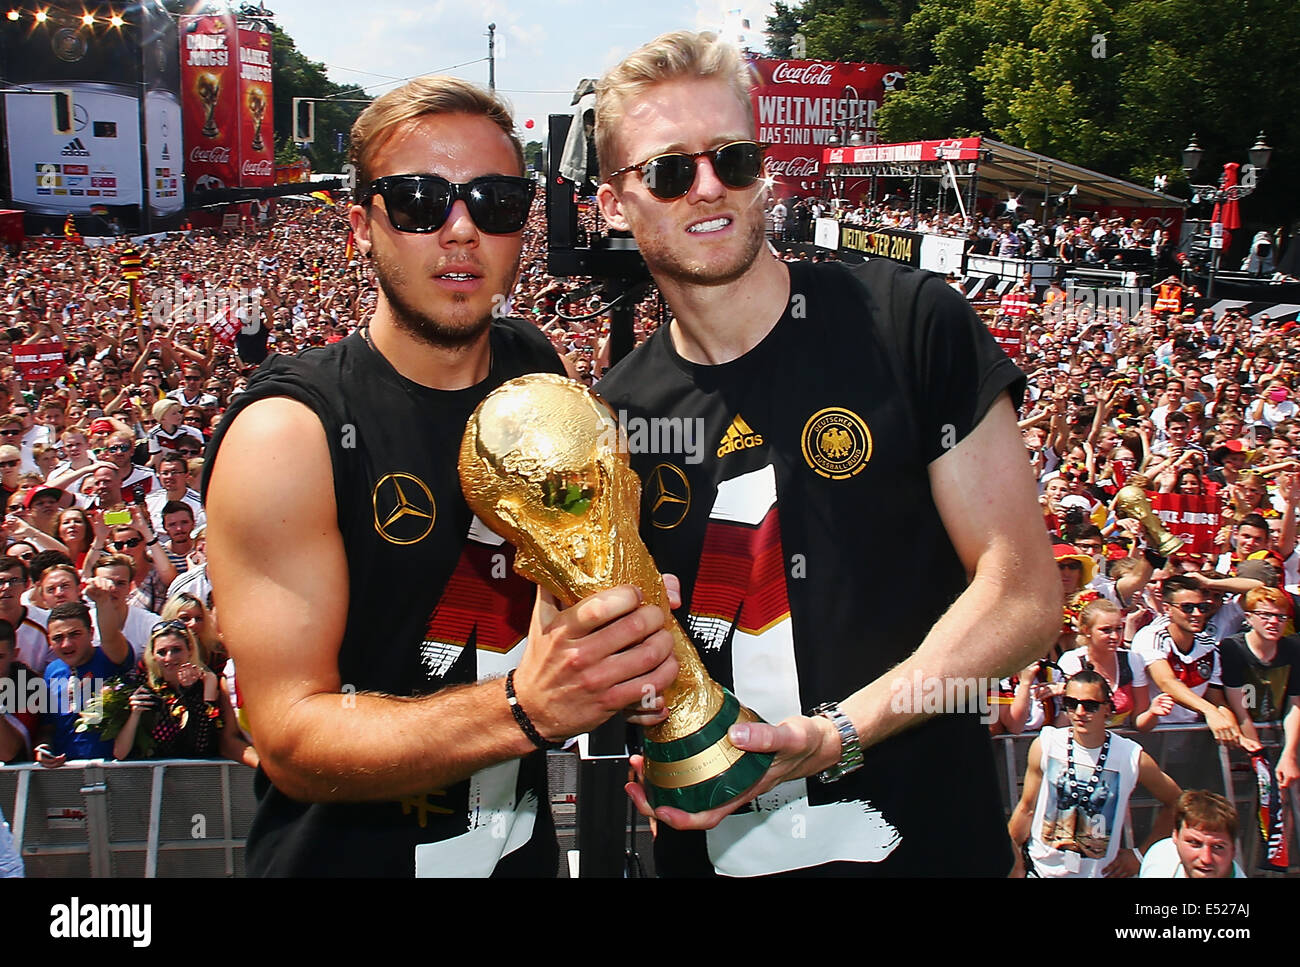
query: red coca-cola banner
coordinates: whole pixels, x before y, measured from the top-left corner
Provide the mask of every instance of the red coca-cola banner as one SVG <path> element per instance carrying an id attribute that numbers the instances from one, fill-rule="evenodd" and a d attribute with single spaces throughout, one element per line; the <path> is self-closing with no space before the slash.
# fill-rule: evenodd
<path id="1" fill-rule="evenodd" d="M 241 27 L 238 31 L 238 50 L 240 161 L 239 186 L 270 186 L 275 183 L 273 114 L 272 107 L 272 57 L 271 34 Z"/>
<path id="2" fill-rule="evenodd" d="M 1001 347 L 1008 357 L 1014 360 L 1022 351 L 1024 337 L 1023 332 L 1016 330 L 990 327 L 989 331 L 997 344 Z"/>
<path id="3" fill-rule="evenodd" d="M 1182 538 L 1186 545 L 1181 553 L 1206 554 L 1216 554 L 1219 550 L 1213 541 L 1221 524 L 1217 495 L 1187 495 L 1172 493 L 1148 493 L 1152 507 L 1171 533 Z"/>
<path id="4" fill-rule="evenodd" d="M 907 162 L 966 161 L 979 160 L 981 137 L 969 137 L 886 144 L 879 144 L 862 147 L 827 148 L 822 159 L 828 164 L 859 164 Z"/>
<path id="5" fill-rule="evenodd" d="M 218 15 L 182 16 L 179 21 L 181 52 L 181 88 L 186 156 L 185 177 L 188 191 L 235 187 L 240 184 L 239 144 L 240 140 L 240 88 L 237 59 L 237 29 L 233 16 L 228 13 Z"/>
<path id="6" fill-rule="evenodd" d="M 781 197 L 818 194 L 823 173 L 822 155 L 833 133 L 846 140 L 856 133 L 869 145 L 877 138 L 875 114 L 887 92 L 901 87 L 905 68 L 891 65 L 790 60 L 756 59 L 752 62 L 761 80 L 751 93 L 759 140 L 773 144 L 768 153 L 769 167 L 778 182 L 774 193 Z"/>
<path id="7" fill-rule="evenodd" d="M 30 343 L 12 347 L 14 363 L 26 381 L 39 381 L 52 380 L 67 372 L 63 343 L 56 341 L 49 342 Z"/>

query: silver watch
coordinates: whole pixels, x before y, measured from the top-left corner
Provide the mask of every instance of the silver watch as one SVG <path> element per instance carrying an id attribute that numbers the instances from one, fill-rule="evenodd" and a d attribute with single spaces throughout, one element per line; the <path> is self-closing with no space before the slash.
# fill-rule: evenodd
<path id="1" fill-rule="evenodd" d="M 840 709 L 837 703 L 826 703 L 815 708 L 812 714 L 827 718 L 839 733 L 841 740 L 841 752 L 839 760 L 835 765 L 817 775 L 818 780 L 824 783 L 834 782 L 863 767 L 864 761 L 858 733 L 851 720 Z"/>

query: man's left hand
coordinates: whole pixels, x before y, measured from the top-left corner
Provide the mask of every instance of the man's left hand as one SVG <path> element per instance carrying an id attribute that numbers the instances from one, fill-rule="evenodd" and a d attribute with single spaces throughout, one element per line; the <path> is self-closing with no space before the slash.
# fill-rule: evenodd
<path id="1" fill-rule="evenodd" d="M 744 751 L 774 753 L 773 762 L 763 777 L 746 792 L 721 807 L 700 813 L 692 813 L 666 806 L 651 810 L 641 782 L 630 782 L 624 787 L 641 815 L 655 818 L 676 829 L 704 830 L 713 828 L 724 818 L 745 804 L 783 782 L 815 775 L 835 765 L 840 757 L 840 735 L 828 719 L 821 717 L 794 716 L 774 726 L 766 723 L 750 723 L 732 726 L 728 736 L 735 747 Z M 631 762 L 638 776 L 644 776 L 644 757 L 634 756 Z"/>

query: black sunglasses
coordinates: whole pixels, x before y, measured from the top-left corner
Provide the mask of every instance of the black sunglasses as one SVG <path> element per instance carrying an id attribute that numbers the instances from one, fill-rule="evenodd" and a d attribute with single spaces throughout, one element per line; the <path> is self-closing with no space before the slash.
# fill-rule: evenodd
<path id="1" fill-rule="evenodd" d="M 527 221 L 537 185 L 531 179 L 501 175 L 482 176 L 464 184 L 455 184 L 440 176 L 428 174 L 402 174 L 378 178 L 367 185 L 360 198 L 360 204 L 367 205 L 375 195 L 383 196 L 389 221 L 396 230 L 406 233 L 429 233 L 439 230 L 445 223 L 456 201 L 463 200 L 475 225 L 482 231 L 491 234 L 510 234 L 520 231 Z"/>
<path id="2" fill-rule="evenodd" d="M 1185 614 L 1189 615 L 1196 613 L 1208 614 L 1212 609 L 1212 605 L 1208 603 L 1182 603 L 1175 606 Z"/>
<path id="3" fill-rule="evenodd" d="M 1081 705 L 1087 714 L 1095 714 L 1102 706 L 1109 703 L 1097 700 L 1085 700 L 1070 696 L 1063 696 L 1063 706 L 1067 712 L 1073 712 Z"/>
<path id="4" fill-rule="evenodd" d="M 633 171 L 640 172 L 648 192 L 662 200 L 673 200 L 687 194 L 694 183 L 698 167 L 697 159 L 707 156 L 720 182 L 732 189 L 742 189 L 750 187 L 757 181 L 762 170 L 763 154 L 768 145 L 753 141 L 735 141 L 710 150 L 691 153 L 674 152 L 655 156 L 641 163 L 628 166 L 612 172 L 609 179 Z"/>
<path id="5" fill-rule="evenodd" d="M 123 540 L 116 540 L 111 542 L 112 546 L 118 550 L 122 550 L 139 546 L 144 540 L 140 537 Z"/>

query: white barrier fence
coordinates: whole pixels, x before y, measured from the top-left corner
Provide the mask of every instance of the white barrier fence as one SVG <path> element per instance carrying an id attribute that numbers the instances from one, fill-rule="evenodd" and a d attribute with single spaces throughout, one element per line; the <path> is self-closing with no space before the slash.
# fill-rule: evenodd
<path id="1" fill-rule="evenodd" d="M 245 842 L 255 809 L 252 769 L 223 760 L 165 760 L 142 762 L 81 762 L 50 770 L 31 764 L 0 767 L 0 805 L 8 818 L 29 877 L 120 877 L 243 876 Z M 1245 755 L 1218 745 L 1204 726 L 1162 726 L 1149 733 L 1123 733 L 1139 742 L 1181 787 L 1214 790 L 1236 803 L 1239 815 L 1239 863 L 1251 873 L 1258 849 L 1254 774 Z M 552 753 L 550 765 L 551 801 L 562 846 L 573 846 L 573 802 L 576 791 L 576 761 L 570 753 Z M 994 748 L 1005 809 L 1008 814 L 1020 797 L 1029 746 L 1036 734 L 995 737 Z M 1123 837 L 1126 845 L 1145 841 L 1160 803 L 1138 790 L 1131 799 Z M 1292 790 L 1292 809 L 1300 808 L 1296 790 Z M 639 845 L 649 857 L 649 839 Z"/>
<path id="2" fill-rule="evenodd" d="M 55 770 L 29 764 L 0 768 L 0 799 L 29 877 L 127 877 L 234 876 L 243 875 L 243 848 L 255 807 L 252 769 L 223 760 L 163 760 L 143 762 L 107 762 L 95 760 L 68 764 Z"/>

